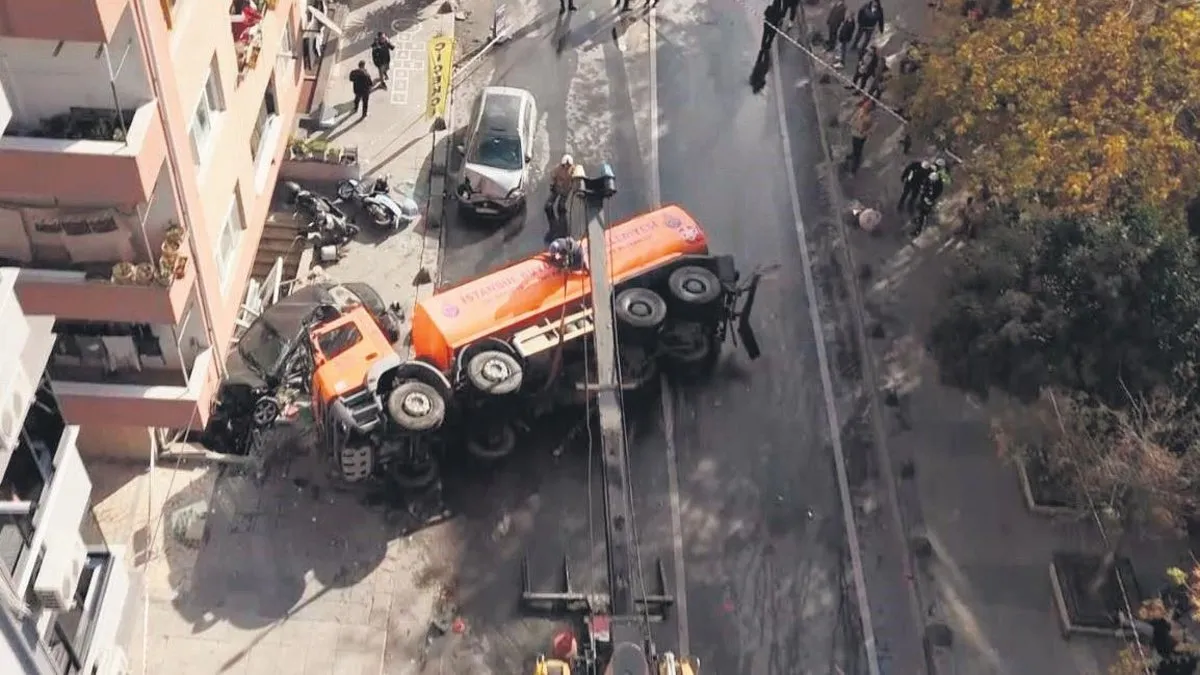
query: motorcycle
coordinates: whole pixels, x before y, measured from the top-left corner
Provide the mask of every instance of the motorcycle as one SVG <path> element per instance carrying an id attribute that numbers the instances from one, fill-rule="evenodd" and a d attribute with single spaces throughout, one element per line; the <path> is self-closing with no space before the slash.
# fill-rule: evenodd
<path id="1" fill-rule="evenodd" d="M 296 183 L 290 181 L 283 184 L 288 194 L 287 203 L 295 208 L 297 214 L 302 214 L 310 220 L 316 220 L 320 214 L 328 214 L 336 219 L 347 220 L 346 214 L 329 198 L 305 189 Z"/>
<path id="2" fill-rule="evenodd" d="M 318 213 L 314 218 L 305 228 L 303 233 L 305 240 L 312 244 L 315 248 L 330 246 L 340 247 L 353 240 L 361 231 L 359 227 L 329 213 Z"/>
<path id="3" fill-rule="evenodd" d="M 387 176 L 381 176 L 368 183 L 355 179 L 342 180 L 337 187 L 338 200 L 355 202 L 367 213 L 375 226 L 395 230 L 403 229 L 413 224 L 419 214 L 419 210 L 415 202 L 409 197 L 393 198 Z"/>

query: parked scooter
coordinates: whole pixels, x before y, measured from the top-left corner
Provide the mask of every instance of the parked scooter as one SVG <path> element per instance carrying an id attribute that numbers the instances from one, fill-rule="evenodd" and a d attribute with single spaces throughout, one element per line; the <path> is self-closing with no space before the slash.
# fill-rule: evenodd
<path id="1" fill-rule="evenodd" d="M 388 176 L 381 176 L 367 183 L 356 179 L 342 180 L 337 187 L 339 200 L 354 201 L 369 215 L 371 221 L 376 227 L 394 230 L 401 230 L 413 224 L 419 216 L 419 210 L 414 200 L 407 197 L 394 198 L 391 194 Z"/>
<path id="2" fill-rule="evenodd" d="M 284 184 L 288 197 L 287 203 L 295 208 L 298 214 L 303 214 L 308 220 L 316 220 L 319 214 L 328 214 L 343 221 L 347 220 L 346 214 L 331 200 L 324 196 L 305 189 L 296 183 L 288 181 Z"/>
<path id="3" fill-rule="evenodd" d="M 288 201 L 296 210 L 296 214 L 305 218 L 308 222 L 303 231 L 303 238 L 316 249 L 328 246 L 340 247 L 352 240 L 360 232 L 360 228 L 349 221 L 343 211 L 329 198 L 305 189 L 293 182 L 288 182 L 284 185 L 288 193 Z"/>

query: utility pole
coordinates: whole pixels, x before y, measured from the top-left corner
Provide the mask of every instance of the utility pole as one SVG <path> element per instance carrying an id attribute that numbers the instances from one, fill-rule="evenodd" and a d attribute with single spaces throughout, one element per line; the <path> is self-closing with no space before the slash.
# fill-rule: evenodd
<path id="1" fill-rule="evenodd" d="M 591 385 L 596 396 L 602 448 L 602 479 L 604 483 L 604 511 L 612 643 L 638 645 L 645 636 L 633 587 L 633 576 L 639 573 L 633 529 L 628 478 L 617 339 L 613 308 L 613 293 L 607 250 L 605 204 L 616 192 L 615 177 L 610 166 L 604 163 L 599 176 L 588 177 L 581 166 L 576 166 L 574 176 L 575 194 L 584 206 L 592 296 L 594 330 L 593 339 L 597 380 Z"/>

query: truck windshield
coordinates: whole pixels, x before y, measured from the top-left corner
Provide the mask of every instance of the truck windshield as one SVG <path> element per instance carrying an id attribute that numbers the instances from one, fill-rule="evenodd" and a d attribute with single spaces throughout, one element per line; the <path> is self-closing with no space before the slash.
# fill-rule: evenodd
<path id="1" fill-rule="evenodd" d="M 319 351 L 328 359 L 333 359 L 362 341 L 362 335 L 354 324 L 348 323 L 321 334 L 317 339 Z"/>

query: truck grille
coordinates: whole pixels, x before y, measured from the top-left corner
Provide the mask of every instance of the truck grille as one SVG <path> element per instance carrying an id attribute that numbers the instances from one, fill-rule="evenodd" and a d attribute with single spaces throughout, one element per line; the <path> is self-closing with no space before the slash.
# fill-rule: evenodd
<path id="1" fill-rule="evenodd" d="M 382 418 L 382 410 L 373 394 L 365 387 L 361 387 L 341 396 L 341 399 L 346 406 L 355 422 L 363 432 L 369 432 L 379 425 Z"/>

